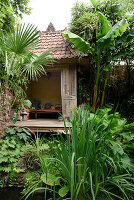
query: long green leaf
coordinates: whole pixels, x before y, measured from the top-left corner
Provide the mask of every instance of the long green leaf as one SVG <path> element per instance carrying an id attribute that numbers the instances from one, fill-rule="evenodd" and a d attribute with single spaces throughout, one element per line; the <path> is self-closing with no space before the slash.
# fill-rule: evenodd
<path id="1" fill-rule="evenodd" d="M 99 46 L 103 44 L 105 48 L 106 47 L 109 47 L 111 45 L 115 38 L 119 37 L 117 36 L 123 36 L 121 35 L 125 32 L 128 25 L 126 21 L 126 19 L 122 19 L 122 20 L 116 23 L 108 32 L 104 37 L 100 38 L 97 42 Z"/>
<path id="2" fill-rule="evenodd" d="M 75 175 L 74 173 L 75 171 L 74 167 L 75 169 L 75 163 L 74 165 L 75 159 L 75 153 L 72 154 L 71 167 L 71 199 L 73 199 L 74 192 L 75 180 L 75 176 L 74 178 Z"/>
<path id="3" fill-rule="evenodd" d="M 98 0 L 90 0 L 90 1 L 92 4 L 94 8 L 96 8 L 99 2 Z"/>
<path id="4" fill-rule="evenodd" d="M 97 35 L 97 39 L 99 39 L 104 36 L 111 30 L 112 26 L 111 26 L 109 21 L 107 19 L 101 12 L 97 12 L 97 13 L 99 17 L 100 24 L 101 24 L 99 29 L 99 33 Z"/>
<path id="5" fill-rule="evenodd" d="M 95 196 L 93 188 L 92 173 L 90 171 L 89 173 L 90 183 L 92 198 L 93 196 L 93 200 L 95 200 Z"/>
<path id="6" fill-rule="evenodd" d="M 92 48 L 91 50 L 90 44 L 77 35 L 69 31 L 66 31 L 61 34 L 68 40 L 73 43 L 78 50 L 84 53 L 92 53 Z"/>

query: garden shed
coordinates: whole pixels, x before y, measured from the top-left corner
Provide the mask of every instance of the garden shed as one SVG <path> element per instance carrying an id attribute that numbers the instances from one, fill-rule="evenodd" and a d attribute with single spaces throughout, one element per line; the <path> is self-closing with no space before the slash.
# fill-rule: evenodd
<path id="1" fill-rule="evenodd" d="M 38 81 L 34 81 L 30 82 L 29 86 L 26 92 L 29 100 L 31 100 L 33 107 L 35 107 L 35 110 L 30 110 L 30 112 L 35 112 L 35 118 L 37 118 L 39 113 L 62 112 L 64 117 L 69 117 L 70 113 L 77 105 L 77 70 L 79 66 L 83 66 L 88 65 L 88 61 L 86 57 L 81 59 L 79 59 L 70 43 L 68 43 L 62 35 L 63 30 L 56 31 L 52 23 L 50 23 L 46 31 L 41 31 L 40 34 L 41 45 L 40 48 L 34 50 L 34 54 L 39 54 L 51 48 L 53 55 L 56 60 L 51 67 L 45 67 L 46 75 L 41 76 L 41 77 Z"/>

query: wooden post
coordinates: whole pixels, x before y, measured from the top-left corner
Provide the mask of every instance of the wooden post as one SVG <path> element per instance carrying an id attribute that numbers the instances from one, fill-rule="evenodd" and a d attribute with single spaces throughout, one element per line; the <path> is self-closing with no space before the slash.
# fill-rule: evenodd
<path id="1" fill-rule="evenodd" d="M 77 106 L 77 73 L 76 66 L 75 66 L 71 64 L 72 65 L 66 66 L 68 67 L 63 68 L 62 73 L 62 83 L 61 81 L 62 85 L 62 113 L 65 118 L 66 118 L 70 117 L 72 112 Z"/>

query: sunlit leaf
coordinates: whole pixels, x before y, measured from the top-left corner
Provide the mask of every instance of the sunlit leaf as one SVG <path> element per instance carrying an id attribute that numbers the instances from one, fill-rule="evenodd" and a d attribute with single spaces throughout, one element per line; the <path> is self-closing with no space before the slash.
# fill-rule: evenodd
<path id="1" fill-rule="evenodd" d="M 60 185 L 59 180 L 56 176 L 50 173 L 45 173 L 47 174 L 43 174 L 41 177 L 41 180 L 46 184 L 52 186 L 56 185 Z"/>
<path id="2" fill-rule="evenodd" d="M 92 4 L 94 8 L 96 8 L 99 2 L 99 0 L 90 0 L 90 1 Z"/>
<path id="3" fill-rule="evenodd" d="M 17 168 L 12 169 L 17 173 L 20 173 L 25 172 L 25 169 Z"/>
<path id="4" fill-rule="evenodd" d="M 62 187 L 58 192 L 58 194 L 62 197 L 66 196 L 69 191 L 69 187 L 65 185 L 65 186 Z"/>

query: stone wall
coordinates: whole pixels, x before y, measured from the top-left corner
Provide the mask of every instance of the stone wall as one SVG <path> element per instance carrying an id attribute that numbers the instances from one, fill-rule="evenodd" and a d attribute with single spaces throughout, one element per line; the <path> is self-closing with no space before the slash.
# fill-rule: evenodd
<path id="1" fill-rule="evenodd" d="M 6 130 L 9 125 L 11 121 L 10 112 L 11 108 L 12 98 L 13 98 L 10 92 L 6 91 L 0 94 L 0 140 L 2 136 L 3 135 L 5 130 Z"/>

